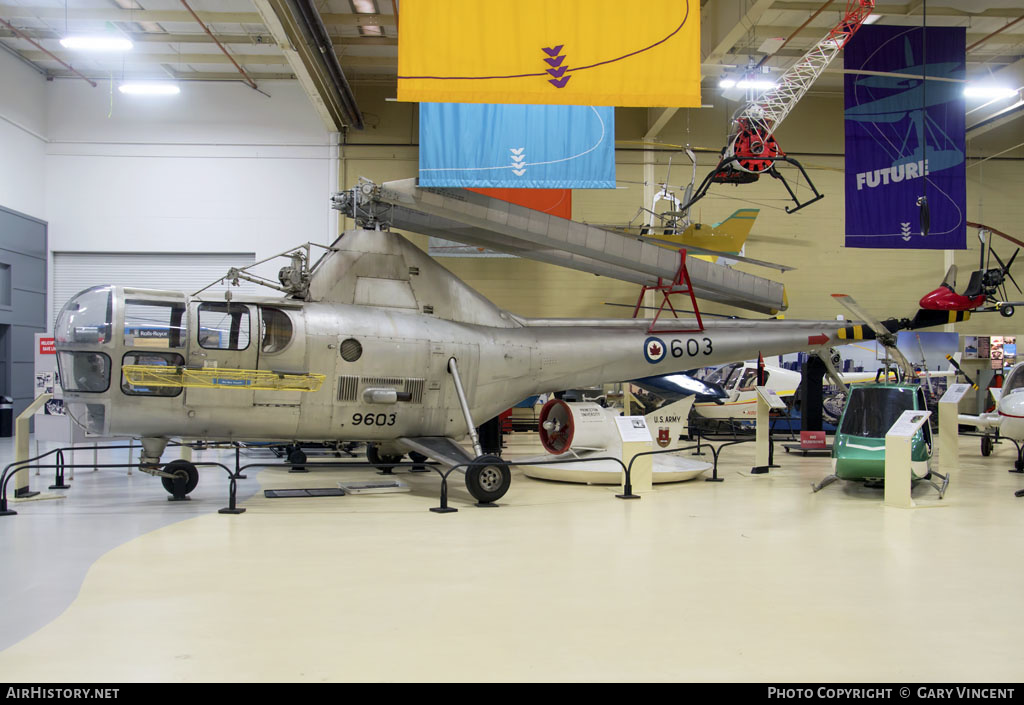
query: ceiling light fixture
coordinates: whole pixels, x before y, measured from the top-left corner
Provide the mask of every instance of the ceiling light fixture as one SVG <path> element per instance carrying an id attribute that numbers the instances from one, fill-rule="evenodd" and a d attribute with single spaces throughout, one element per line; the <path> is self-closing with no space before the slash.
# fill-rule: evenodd
<path id="1" fill-rule="evenodd" d="M 118 88 L 119 92 L 129 95 L 176 95 L 180 93 L 180 88 L 176 83 L 164 82 L 137 82 L 133 83 L 123 83 Z"/>
<path id="2" fill-rule="evenodd" d="M 60 44 L 66 48 L 76 50 L 105 51 L 126 51 L 133 49 L 133 43 L 128 39 L 122 37 L 104 36 L 71 36 L 60 39 Z"/>
<path id="3" fill-rule="evenodd" d="M 988 84 L 969 84 L 964 89 L 964 96 L 968 98 L 975 98 L 995 100 L 1015 97 L 1019 93 L 1020 89 L 1012 89 L 1005 86 L 1001 86 Z"/>
<path id="4" fill-rule="evenodd" d="M 375 0 L 350 0 L 350 3 L 354 12 L 358 14 L 378 14 L 379 10 L 376 4 Z"/>
<path id="5" fill-rule="evenodd" d="M 776 87 L 776 83 L 768 80 L 763 80 L 743 79 L 736 83 L 736 87 L 740 89 L 746 90 L 750 89 L 755 90 L 767 90 Z"/>

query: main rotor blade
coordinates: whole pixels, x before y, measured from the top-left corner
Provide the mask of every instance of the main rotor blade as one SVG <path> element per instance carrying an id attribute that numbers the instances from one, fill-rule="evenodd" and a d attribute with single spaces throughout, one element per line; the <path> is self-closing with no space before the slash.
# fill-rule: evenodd
<path id="1" fill-rule="evenodd" d="M 716 256 L 769 268 L 775 269 L 782 272 L 794 270 L 796 268 L 786 265 L 778 264 L 734 254 L 727 253 L 690 245 L 682 244 L 659 238 L 649 236 L 639 235 L 638 238 L 643 241 L 672 246 L 673 248 L 686 250 L 687 254 L 694 253 L 705 255 Z"/>

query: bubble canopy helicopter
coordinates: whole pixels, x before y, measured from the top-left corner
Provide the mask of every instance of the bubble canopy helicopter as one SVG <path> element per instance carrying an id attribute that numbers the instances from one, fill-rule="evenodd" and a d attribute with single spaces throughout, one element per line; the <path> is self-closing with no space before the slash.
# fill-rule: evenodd
<path id="1" fill-rule="evenodd" d="M 453 275 L 369 211 L 389 200 L 409 205 L 408 183 L 388 194 L 385 186 L 354 190 L 347 205 L 360 227 L 345 232 L 313 263 L 310 244 L 284 253 L 292 262 L 273 283 L 241 268 L 229 271 L 227 279 L 258 281 L 284 294 L 272 297 L 237 295 L 227 300 L 202 291 L 192 294 L 108 285 L 93 287 L 72 298 L 59 314 L 55 329 L 57 357 L 69 416 L 91 434 L 132 436 L 142 440 L 141 469 L 171 482 L 183 473 L 189 491 L 198 483 L 198 471 L 184 460 L 163 466 L 160 458 L 170 438 L 234 441 L 364 441 L 371 462 L 396 462 L 404 453 L 418 453 L 465 472 L 467 489 L 479 502 L 494 502 L 508 491 L 512 473 L 499 457 L 483 454 L 475 428 L 531 394 L 662 374 L 765 355 L 826 349 L 837 340 L 872 337 L 871 330 L 842 321 L 732 319 L 698 322 L 688 319 L 527 319 L 502 310 Z M 458 194 L 473 205 L 530 221 L 534 213 L 480 194 Z M 469 225 L 426 215 L 420 230 L 441 229 L 468 239 Z M 918 327 L 948 322 L 919 314 L 913 319 L 890 320 L 892 327 Z M 468 436 L 475 454 L 471 455 L 457 443 Z M 627 237 L 601 230 L 608 239 Z M 505 232 L 495 243 L 510 241 Z M 604 255 L 593 249 L 594 262 Z"/>

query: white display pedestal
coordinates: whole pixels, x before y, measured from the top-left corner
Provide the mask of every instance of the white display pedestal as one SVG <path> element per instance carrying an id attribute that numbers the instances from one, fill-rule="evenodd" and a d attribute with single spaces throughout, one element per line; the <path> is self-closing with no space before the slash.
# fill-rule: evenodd
<path id="1" fill-rule="evenodd" d="M 756 438 L 755 467 L 750 471 L 754 474 L 761 474 L 768 473 L 771 466 L 770 437 L 770 410 L 775 409 L 786 409 L 786 404 L 778 395 L 776 391 L 763 386 L 756 386 L 757 397 L 756 410 L 756 422 L 755 426 Z"/>
<path id="2" fill-rule="evenodd" d="M 651 451 L 654 447 L 652 436 L 643 416 L 624 416 L 616 418 L 616 425 L 621 441 L 621 460 L 625 466 L 629 468 L 630 463 L 637 454 Z M 653 464 L 651 455 L 646 455 L 638 458 L 633 463 L 630 473 L 631 488 L 634 493 L 650 492 L 653 488 Z M 625 473 L 623 473 L 621 485 L 625 494 Z"/>
<path id="3" fill-rule="evenodd" d="M 938 403 L 940 463 L 940 468 L 943 474 L 948 475 L 955 469 L 959 469 L 958 421 L 959 405 L 961 401 L 971 388 L 972 384 L 960 383 L 951 385 Z"/>
<path id="4" fill-rule="evenodd" d="M 911 460 L 912 456 L 912 437 L 927 422 L 932 412 L 919 410 L 909 410 L 903 412 L 885 435 L 885 477 L 884 502 L 885 506 L 901 508 L 914 508 L 916 505 L 911 496 L 912 486 Z"/>

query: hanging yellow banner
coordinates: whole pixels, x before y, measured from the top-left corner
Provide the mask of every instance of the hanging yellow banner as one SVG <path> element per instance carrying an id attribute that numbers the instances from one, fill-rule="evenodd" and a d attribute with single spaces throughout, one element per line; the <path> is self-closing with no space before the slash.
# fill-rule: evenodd
<path id="1" fill-rule="evenodd" d="M 398 94 L 399 101 L 661 107 L 697 107 L 701 104 L 699 0 L 646 0 L 639 5 L 618 0 L 402 0 L 399 31 Z"/>

